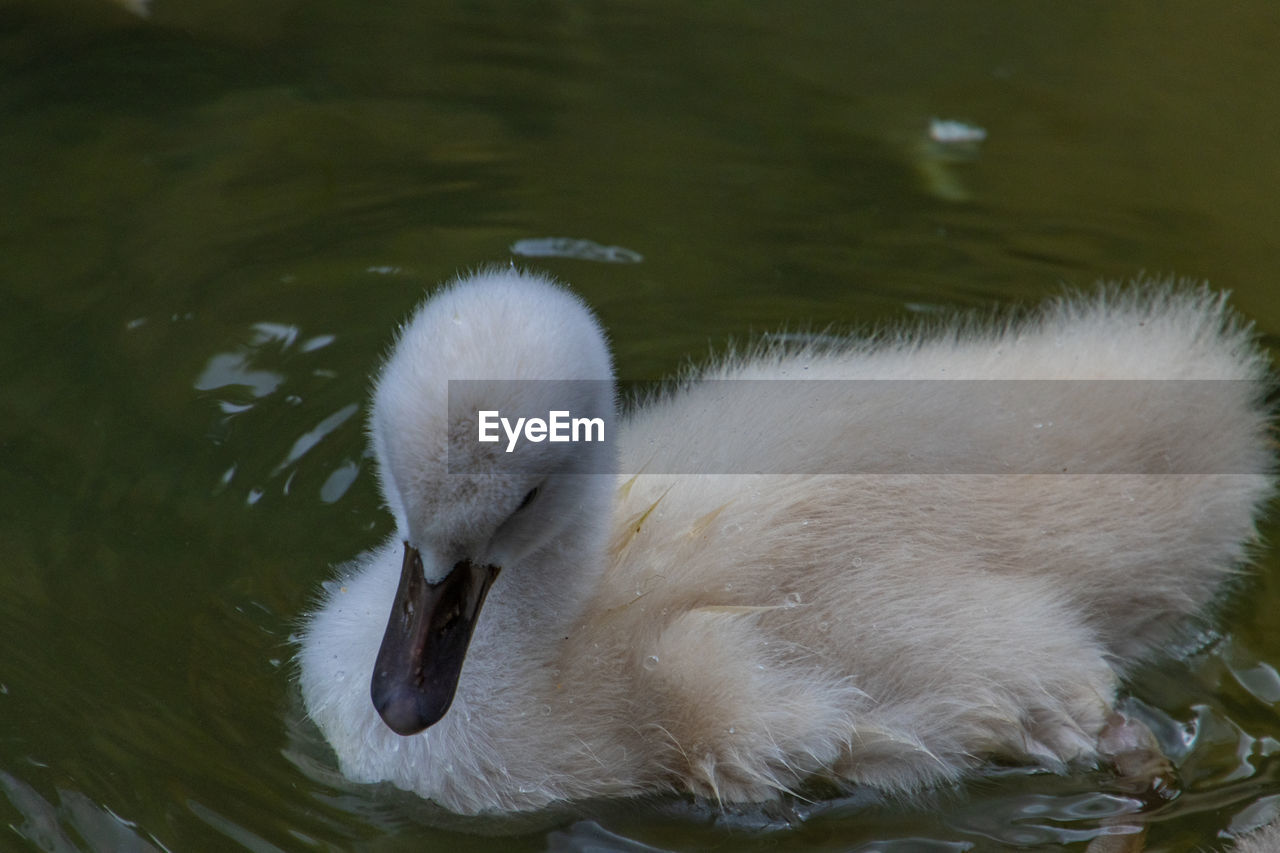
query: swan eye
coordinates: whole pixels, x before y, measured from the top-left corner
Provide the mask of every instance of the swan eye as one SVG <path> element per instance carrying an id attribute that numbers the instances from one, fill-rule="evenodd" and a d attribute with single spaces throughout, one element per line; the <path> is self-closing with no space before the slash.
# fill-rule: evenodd
<path id="1" fill-rule="evenodd" d="M 525 496 L 517 508 L 517 512 L 526 508 L 532 503 L 539 493 L 539 487 L 533 487 Z"/>

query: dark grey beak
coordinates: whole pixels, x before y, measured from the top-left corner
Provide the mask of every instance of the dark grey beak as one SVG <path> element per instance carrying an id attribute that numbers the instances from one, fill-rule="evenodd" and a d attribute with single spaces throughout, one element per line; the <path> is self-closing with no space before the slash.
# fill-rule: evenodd
<path id="1" fill-rule="evenodd" d="M 480 566 L 466 559 L 457 563 L 445 578 L 432 585 L 425 580 L 420 552 L 406 542 L 400 582 L 376 661 L 371 684 L 371 698 L 376 709 L 388 727 L 400 735 L 413 735 L 431 726 L 444 716 L 452 702 L 468 647 L 484 598 L 500 570 L 498 566 Z"/>

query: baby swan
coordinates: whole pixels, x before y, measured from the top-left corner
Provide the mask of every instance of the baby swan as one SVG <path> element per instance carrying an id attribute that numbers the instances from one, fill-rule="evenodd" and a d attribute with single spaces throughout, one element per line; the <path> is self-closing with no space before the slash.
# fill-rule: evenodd
<path id="1" fill-rule="evenodd" d="M 515 270 L 489 270 L 454 282 L 427 300 L 404 326 L 376 382 L 369 431 L 395 536 L 351 565 L 309 619 L 298 651 L 304 704 L 354 781 L 389 781 L 458 812 L 527 810 L 570 799 L 683 790 L 729 803 L 765 801 L 817 777 L 902 794 L 962 776 L 992 757 L 1058 768 L 1094 764 L 1121 673 L 1171 639 L 1242 563 L 1273 481 L 1264 355 L 1218 294 L 1151 283 L 1050 303 L 1031 318 L 986 329 L 962 325 L 912 336 L 761 348 L 718 364 L 623 416 L 615 416 L 612 359 L 597 320 L 576 296 L 547 278 Z M 553 442 L 479 442 L 483 411 L 526 415 L 559 410 L 599 417 L 607 441 Z M 707 380 L 846 380 L 842 382 L 715 382 Z"/>

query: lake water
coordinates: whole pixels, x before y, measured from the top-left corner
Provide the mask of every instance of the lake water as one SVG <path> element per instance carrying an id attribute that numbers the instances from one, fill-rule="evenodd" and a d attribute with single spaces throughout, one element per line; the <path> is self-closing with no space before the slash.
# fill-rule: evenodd
<path id="1" fill-rule="evenodd" d="M 430 286 L 461 269 L 512 259 L 571 281 L 610 328 L 622 377 L 654 379 L 737 338 L 781 327 L 860 327 L 1018 302 L 1144 271 L 1211 279 L 1274 344 L 1280 341 L 1275 225 L 1280 219 L 1280 7 L 1265 0 L 1219 5 L 932 3 L 525 2 L 153 0 L 145 19 L 105 0 L 0 0 L 0 390 L 0 849 L 69 850 L 927 850 L 1078 849 L 1131 806 L 1091 773 L 1066 778 L 1009 770 L 910 805 L 861 797 L 729 814 L 684 801 L 601 805 L 523 821 L 457 821 L 399 792 L 346 784 L 299 705 L 288 640 L 330 569 L 388 534 L 362 432 L 369 378 L 399 321 Z M 1216 632 L 1137 674 L 1128 691 L 1179 766 L 1182 795 L 1150 817 L 1149 850 L 1189 850 L 1280 815 L 1280 550 L 1261 548 L 1257 575 L 1224 600 Z M 985 140 L 948 144 L 929 139 L 931 119 L 958 121 Z"/>

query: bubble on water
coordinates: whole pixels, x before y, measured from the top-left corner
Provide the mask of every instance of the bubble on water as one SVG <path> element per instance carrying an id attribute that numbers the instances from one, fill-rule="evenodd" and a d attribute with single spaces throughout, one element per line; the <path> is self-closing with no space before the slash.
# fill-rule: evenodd
<path id="1" fill-rule="evenodd" d="M 653 670 L 658 664 L 660 660 L 657 655 L 648 655 L 644 661 L 644 668 L 648 670 Z"/>

